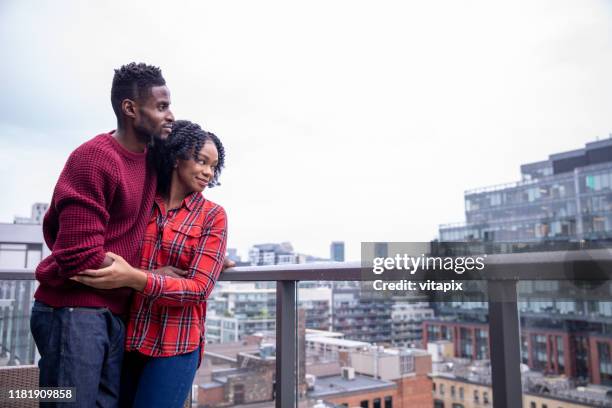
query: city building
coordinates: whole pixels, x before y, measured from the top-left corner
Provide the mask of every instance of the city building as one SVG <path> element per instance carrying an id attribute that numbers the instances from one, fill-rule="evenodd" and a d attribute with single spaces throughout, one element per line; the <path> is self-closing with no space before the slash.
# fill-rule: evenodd
<path id="1" fill-rule="evenodd" d="M 251 265 L 249 264 L 251 263 L 242 261 L 242 258 L 239 256 L 236 248 L 227 248 L 226 257 L 228 259 L 232 261 L 237 265 L 235 266 L 246 266 Z"/>
<path id="2" fill-rule="evenodd" d="M 276 289 L 259 287 L 253 282 L 238 283 L 218 282 L 217 285 L 207 303 L 207 316 L 206 321 L 207 341 L 213 343 L 222 343 L 239 341 L 246 335 L 255 333 L 275 330 L 276 324 Z"/>
<path id="3" fill-rule="evenodd" d="M 299 263 L 298 255 L 294 250 L 292 245 L 288 242 L 284 242 L 280 244 L 271 243 L 265 244 L 255 244 L 249 251 L 249 258 L 251 265 L 265 265 L 288 264 L 292 264 Z"/>
<path id="4" fill-rule="evenodd" d="M 382 380 L 367 376 L 356 374 L 350 367 L 346 367 L 342 374 L 327 377 L 317 378 L 312 390 L 308 392 L 308 398 L 315 400 L 321 400 L 341 407 L 390 408 L 398 408 L 402 406 L 397 403 L 397 385 L 392 381 Z"/>
<path id="5" fill-rule="evenodd" d="M 307 329 L 327 330 L 331 329 L 331 317 L 332 295 L 332 288 L 324 286 L 319 286 L 310 288 L 300 288 L 298 294 L 297 300 L 299 309 L 303 309 L 305 313 L 305 324 Z"/>
<path id="6" fill-rule="evenodd" d="M 379 380 L 393 381 L 397 387 L 394 403 L 394 407 L 419 408 L 429 408 L 433 406 L 432 390 L 432 380 L 428 377 L 432 369 L 432 362 L 431 355 L 422 349 L 408 348 L 386 348 L 379 346 L 372 346 L 367 348 L 348 352 L 348 363 L 357 373 L 370 376 Z"/>
<path id="7" fill-rule="evenodd" d="M 225 368 L 218 368 L 211 372 L 210 382 L 197 385 L 197 400 L 199 405 L 211 407 L 246 404 L 268 401 L 272 401 L 274 397 L 274 391 L 275 357 L 273 353 L 267 353 L 265 346 L 254 352 L 238 352 L 232 362 L 236 362 L 233 367 Z"/>
<path id="8" fill-rule="evenodd" d="M 241 340 L 244 336 L 260 332 L 268 332 L 276 329 L 276 289 L 267 286 L 265 282 L 243 282 L 239 283 L 219 282 L 208 302 L 206 324 L 207 332 L 207 341 L 214 343 L 232 342 Z M 298 299 L 298 309 L 305 311 L 303 317 L 305 326 L 310 329 L 328 330 L 331 326 L 331 314 L 332 290 L 328 287 L 316 287 L 300 288 Z"/>
<path id="9" fill-rule="evenodd" d="M 360 350 L 367 348 L 371 345 L 370 343 L 342 338 L 345 334 L 337 333 L 339 337 L 334 337 L 322 335 L 318 333 L 312 334 L 307 331 L 305 342 L 306 352 L 308 356 L 317 356 L 319 361 L 340 361 L 340 353 L 345 352 L 350 352 Z"/>
<path id="10" fill-rule="evenodd" d="M 206 345 L 203 360 L 194 380 L 195 395 L 194 399 L 198 401 L 198 406 L 210 408 L 215 407 L 240 406 L 247 404 L 265 403 L 262 407 L 275 399 L 274 387 L 276 379 L 276 334 L 271 332 L 244 336 L 240 341 L 211 344 Z M 298 387 L 299 395 L 304 396 L 307 388 L 306 381 L 306 356 L 304 338 L 306 337 L 304 325 L 298 322 L 297 331 Z M 304 322 L 304 311 L 298 311 L 298 321 Z"/>
<path id="11" fill-rule="evenodd" d="M 340 364 L 336 366 L 337 372 L 328 371 L 323 374 L 312 375 L 323 371 L 316 365 L 322 365 L 327 359 L 319 359 L 317 363 L 307 365 L 307 372 L 310 377 L 307 395 L 310 400 L 316 400 L 342 407 L 362 407 L 429 408 L 433 407 L 432 382 L 428 376 L 431 371 L 431 356 L 423 350 L 400 348 L 386 348 L 366 343 L 336 338 L 336 334 L 328 337 L 326 342 L 322 336 L 317 336 L 312 333 L 312 338 L 307 333 L 307 359 L 311 360 L 314 355 L 331 357 Z"/>
<path id="12" fill-rule="evenodd" d="M 33 203 L 31 210 L 31 217 L 26 217 L 14 216 L 14 224 L 30 224 L 41 225 L 45 214 L 49 206 L 49 203 Z"/>
<path id="13" fill-rule="evenodd" d="M 422 326 L 423 321 L 434 318 L 434 311 L 422 296 L 408 297 L 404 296 L 392 297 L 374 297 L 360 285 L 353 282 L 336 282 L 333 289 L 333 299 L 332 330 L 344 333 L 346 338 L 365 342 L 398 346 L 414 347 L 422 345 Z"/>
<path id="14" fill-rule="evenodd" d="M 465 192 L 465 221 L 458 224 L 448 224 L 439 226 L 439 237 L 441 242 L 460 241 L 479 243 L 503 243 L 508 245 L 504 250 L 513 251 L 513 245 L 532 245 L 537 248 L 574 242 L 585 242 L 595 245 L 609 246 L 605 242 L 612 237 L 612 138 L 585 144 L 584 148 L 550 155 L 547 160 L 521 165 L 521 180 L 513 183 L 470 190 Z M 562 375 L 594 384 L 612 385 L 610 357 L 612 318 L 612 303 L 605 298 L 569 299 L 560 297 L 562 282 L 522 282 L 519 286 L 519 307 L 522 342 L 522 362 L 534 370 L 547 374 Z M 423 323 L 425 341 L 448 339 L 454 344 L 454 356 L 481 360 L 489 357 L 487 304 L 483 302 L 455 304 L 448 302 L 433 305 L 437 317 Z M 537 289 L 548 288 L 548 294 Z"/>
<path id="15" fill-rule="evenodd" d="M 550 240 L 604 239 L 612 237 L 612 138 L 585 144 L 585 148 L 550 155 L 548 160 L 521 165 L 522 178 L 519 182 L 465 191 L 465 223 L 441 225 L 439 229 L 440 241 L 470 241 L 524 242 Z"/>
<path id="16" fill-rule="evenodd" d="M 370 343 L 344 338 L 344 333 L 305 329 L 306 382 L 308 386 L 307 396 L 309 400 L 319 401 L 341 407 L 382 407 L 431 408 L 433 403 L 431 390 L 432 384 L 428 375 L 431 371 L 431 357 L 425 350 L 416 349 L 376 346 Z"/>
<path id="17" fill-rule="evenodd" d="M 371 343 L 379 343 L 392 344 L 392 323 L 391 314 L 393 301 L 390 299 L 379 299 L 369 298 L 363 294 L 360 286 L 342 285 L 336 285 L 333 290 L 333 295 L 332 330 L 344 333 L 346 338 Z"/>
<path id="18" fill-rule="evenodd" d="M 330 246 L 330 259 L 333 261 L 340 262 L 344 262 L 345 260 L 345 246 L 344 241 L 333 241 Z"/>
<path id="19" fill-rule="evenodd" d="M 50 250 L 46 246 L 43 235 L 41 226 L 43 217 L 48 207 L 48 204 L 42 203 L 36 203 L 32 205 L 31 217 L 14 217 L 14 223 L 0 223 L 0 269 L 8 269 L 17 270 L 25 268 L 30 269 L 35 268 L 42 259 L 50 254 Z"/>
<path id="20" fill-rule="evenodd" d="M 488 360 L 472 361 L 468 359 L 448 358 L 432 355 L 433 365 L 431 374 L 434 403 L 433 408 L 474 408 L 493 407 L 493 394 L 491 386 L 491 368 Z M 523 365 L 521 368 L 522 376 L 523 408 L 571 408 L 608 407 L 612 406 L 612 388 L 603 386 L 585 385 L 581 386 L 564 376 L 548 376 L 538 372 L 533 372 Z"/>
<path id="21" fill-rule="evenodd" d="M 418 347 L 422 346 L 423 334 L 423 322 L 434 317 L 434 311 L 427 302 L 409 302 L 397 301 L 391 305 L 391 319 L 392 323 L 391 330 L 391 341 L 394 346 L 414 347 Z"/>
<path id="22" fill-rule="evenodd" d="M 447 321 L 440 319 L 435 319 L 423 322 L 423 343 L 426 344 L 437 341 L 446 340 L 453 344 L 453 355 L 454 357 L 478 360 L 488 359 L 490 350 L 488 324 L 468 322 Z"/>

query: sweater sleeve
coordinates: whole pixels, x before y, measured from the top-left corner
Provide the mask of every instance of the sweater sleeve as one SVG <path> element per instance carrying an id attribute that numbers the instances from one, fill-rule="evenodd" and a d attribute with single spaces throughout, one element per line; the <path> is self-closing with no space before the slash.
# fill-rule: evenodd
<path id="1" fill-rule="evenodd" d="M 104 246 L 106 229 L 109 219 L 109 209 L 118 181 L 117 167 L 113 165 L 114 161 L 110 154 L 98 148 L 85 148 L 81 147 L 73 152 L 69 158 L 60 176 L 54 192 L 54 209 L 58 215 L 57 234 L 52 250 L 52 254 L 60 268 L 59 275 L 66 278 L 70 277 L 88 268 L 99 268 L 103 263 L 105 256 Z"/>
<path id="2" fill-rule="evenodd" d="M 146 286 L 143 290 L 144 294 L 155 299 L 156 303 L 165 306 L 179 306 L 199 304 L 208 299 L 222 270 L 225 256 L 227 235 L 227 219 L 226 214 L 222 207 L 218 207 L 218 210 L 213 218 L 211 225 L 204 231 L 197 247 L 194 251 L 188 270 L 188 275 L 194 277 L 190 279 L 169 277 L 148 273 Z"/>

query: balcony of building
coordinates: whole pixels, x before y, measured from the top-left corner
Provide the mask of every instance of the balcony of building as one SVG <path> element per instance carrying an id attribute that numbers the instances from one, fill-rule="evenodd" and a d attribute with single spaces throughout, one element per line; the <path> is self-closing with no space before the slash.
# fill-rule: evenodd
<path id="1" fill-rule="evenodd" d="M 430 341 L 441 350 L 454 342 L 457 349 L 451 373 L 448 362 L 434 370 L 438 362 L 432 350 L 387 348 L 350 338 L 340 338 L 329 330 L 306 330 L 305 313 L 299 309 L 298 283 L 306 281 L 363 282 L 365 268 L 358 263 L 327 263 L 233 268 L 222 273 L 222 280 L 236 282 L 276 282 L 276 302 L 274 306 L 275 332 L 246 333 L 237 341 L 222 343 L 222 334 L 214 333 L 220 343 L 207 345 L 205 360 L 194 382 L 192 407 L 321 407 L 360 406 L 377 407 L 458 406 L 469 407 L 478 395 L 478 405 L 499 408 L 531 407 L 540 398 L 560 397 L 555 407 L 610 406 L 609 389 L 605 388 L 612 376 L 609 348 L 600 346 L 612 344 L 610 326 L 604 321 L 602 334 L 589 338 L 583 367 L 571 368 L 597 374 L 598 384 L 572 388 L 559 380 L 554 387 L 536 375 L 527 376 L 521 363 L 537 358 L 548 347 L 554 347 L 554 360 L 542 360 L 542 374 L 564 374 L 571 351 L 563 333 L 544 339 L 541 347 L 536 343 L 526 354 L 525 347 L 531 337 L 521 331 L 520 286 L 530 282 L 579 282 L 578 288 L 608 287 L 612 276 L 612 256 L 607 249 L 489 255 L 486 274 L 465 272 L 461 280 L 484 283 L 489 300 L 473 309 L 459 306 L 468 313 L 486 309 L 486 322 L 476 323 L 468 329 L 442 322 L 424 322 L 423 336 L 429 333 L 446 333 Z M 29 316 L 36 284 L 32 269 L 0 270 L 0 390 L 12 386 L 37 387 L 35 363 L 38 355 L 29 332 Z M 361 316 L 347 309 L 331 313 L 335 330 L 353 330 L 360 335 L 383 342 L 391 333 L 391 321 L 380 327 L 369 322 L 371 312 L 391 314 L 372 301 L 365 301 L 359 325 L 348 320 Z M 408 385 L 420 391 L 427 385 L 425 402 L 410 402 L 410 395 L 402 393 Z M 527 316 L 552 317 L 551 308 L 523 309 Z M 578 314 L 586 324 L 597 317 L 593 310 L 581 312 L 570 310 L 562 315 Z M 392 379 L 385 373 L 394 358 L 398 361 L 399 377 Z M 427 277 L 436 280 L 457 279 L 456 275 L 435 271 Z M 404 271 L 390 271 L 385 279 L 405 279 Z M 600 347 L 599 360 L 595 360 L 589 347 Z M 468 361 L 476 350 L 483 360 Z M 420 366 L 424 355 L 429 355 L 429 366 Z M 591 301 L 602 303 L 612 301 L 610 297 Z M 478 331 L 480 326 L 486 326 L 486 333 Z M 315 356 L 307 350 L 322 351 Z M 448 310 L 458 306 L 447 304 Z"/>

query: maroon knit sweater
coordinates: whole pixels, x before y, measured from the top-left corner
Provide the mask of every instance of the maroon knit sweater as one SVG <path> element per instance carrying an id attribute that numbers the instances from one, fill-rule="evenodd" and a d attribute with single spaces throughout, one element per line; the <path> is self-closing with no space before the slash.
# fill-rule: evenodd
<path id="1" fill-rule="evenodd" d="M 99 135 L 80 146 L 70 155 L 56 185 L 49 209 L 44 218 L 43 225 L 44 239 L 53 253 L 43 260 L 36 269 L 36 278 L 41 283 L 33 297 L 53 307 L 108 307 L 113 313 L 122 314 L 128 312 L 131 289 L 123 288 L 108 290 L 95 289 L 67 279 L 88 268 L 96 269 L 102 265 L 106 252 L 111 251 L 125 258 L 129 264 L 139 266 L 140 248 L 145 228 L 149 219 L 156 188 L 155 172 L 147 166 L 146 153 L 129 152 L 116 141 L 111 132 Z"/>

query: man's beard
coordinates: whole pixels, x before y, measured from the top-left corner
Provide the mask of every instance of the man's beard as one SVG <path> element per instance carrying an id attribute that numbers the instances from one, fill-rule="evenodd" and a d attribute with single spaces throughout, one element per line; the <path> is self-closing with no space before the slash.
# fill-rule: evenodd
<path id="1" fill-rule="evenodd" d="M 146 126 L 151 124 L 146 120 L 146 115 L 145 117 L 141 117 L 141 121 L 134 125 L 136 136 L 140 143 L 144 143 L 148 145 L 152 145 L 157 141 L 161 140 L 161 130 L 156 133 L 152 130 L 155 126 Z M 141 111 L 141 115 L 145 116 L 144 115 Z"/>
<path id="2" fill-rule="evenodd" d="M 155 139 L 162 139 L 159 135 L 157 136 L 145 127 L 146 126 L 140 125 L 136 125 L 138 126 L 134 126 L 136 136 L 139 142 L 144 143 L 151 146 L 152 142 L 153 144 Z"/>
<path id="3" fill-rule="evenodd" d="M 168 165 L 165 162 L 165 157 L 164 152 L 166 149 L 167 141 L 159 137 L 152 137 L 147 145 L 147 159 L 149 164 L 155 168 L 157 172 L 163 171 L 163 168 Z"/>

